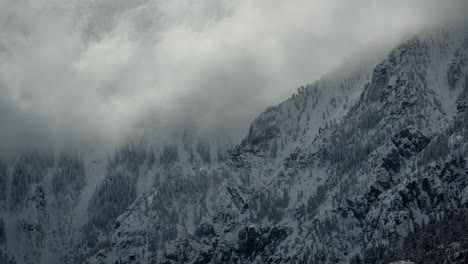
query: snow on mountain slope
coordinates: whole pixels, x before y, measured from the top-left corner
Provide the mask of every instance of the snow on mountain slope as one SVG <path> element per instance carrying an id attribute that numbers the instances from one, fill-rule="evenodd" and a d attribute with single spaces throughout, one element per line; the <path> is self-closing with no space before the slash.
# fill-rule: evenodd
<path id="1" fill-rule="evenodd" d="M 350 106 L 356 102 L 364 84 L 370 80 L 372 68 L 378 63 L 385 51 L 378 51 L 374 56 L 368 55 L 358 62 L 356 58 L 351 58 L 341 66 L 314 83 L 299 87 L 292 97 L 276 106 L 268 107 L 251 125 L 247 137 L 242 143 L 258 147 L 262 150 L 268 150 L 271 158 L 275 160 L 280 160 L 290 153 L 293 149 L 306 143 L 310 145 L 311 139 L 315 139 L 320 130 L 324 129 L 328 122 L 337 121 L 344 116 Z"/>
<path id="2" fill-rule="evenodd" d="M 251 125 L 245 140 L 233 148 L 227 143 L 206 142 L 186 133 L 164 144 L 129 143 L 120 147 L 108 159 L 84 153 L 84 157 L 64 154 L 54 162 L 39 156 L 27 159 L 19 158 L 8 162 L 4 171 L 0 165 L 0 182 L 8 182 L 6 190 L 0 189 L 0 216 L 5 222 L 6 238 L 4 243 L 0 231 L 0 256 L 15 256 L 17 263 L 389 263 L 407 259 L 411 264 L 411 255 L 389 254 L 407 244 L 404 240 L 423 226 L 440 220 L 454 212 L 464 212 L 468 199 L 468 62 L 468 29 L 427 31 L 408 39 L 383 56 L 364 56 L 365 60 L 353 60 L 313 83 L 300 88 L 292 97 L 278 105 L 267 108 Z M 461 247 L 445 259 L 457 259 L 465 248 Z"/>
<path id="3" fill-rule="evenodd" d="M 6 239 L 6 245 L 15 257 L 16 263 L 42 263 L 59 262 L 63 250 L 71 245 L 74 234 L 79 232 L 73 224 L 75 218 L 72 213 L 86 184 L 82 160 L 75 154 L 60 154 L 55 165 L 53 157 L 37 153 L 30 153 L 10 161 L 7 167 L 6 195 L 0 203 L 0 217 L 5 221 Z"/>
<path id="4" fill-rule="evenodd" d="M 64 152 L 54 156 L 43 153 L 34 152 L 3 161 L 0 168 L 2 185 L 0 204 L 0 218 L 5 227 L 1 237 L 5 237 L 5 244 L 2 245 L 1 256 L 9 260 L 14 257 L 16 263 L 63 263 L 71 258 L 74 263 L 73 255 L 82 253 L 76 251 L 84 241 L 98 239 L 99 233 L 94 237 L 88 233 L 86 228 L 95 225 L 89 223 L 98 219 L 99 225 L 104 226 L 108 221 L 112 221 L 130 205 L 136 197 L 150 190 L 156 178 L 164 179 L 175 173 L 188 174 L 216 166 L 225 159 L 227 144 L 214 145 L 200 140 L 180 139 L 176 144 L 144 146 L 140 143 L 129 143 L 119 148 L 111 159 L 100 154 L 90 151 L 81 154 Z M 102 190 L 107 191 L 106 187 L 116 187 L 108 184 L 116 173 L 121 176 L 120 180 L 128 184 L 122 185 L 121 194 L 112 189 L 113 195 L 104 195 L 104 200 L 100 196 Z M 91 208 L 97 202 L 104 202 L 109 197 L 110 206 L 98 204 L 95 212 Z M 136 192 L 129 196 L 127 200 L 123 199 L 133 187 Z"/>
<path id="5" fill-rule="evenodd" d="M 259 262 L 276 263 L 341 263 L 378 262 L 377 249 L 397 247 L 408 233 L 434 218 L 443 217 L 444 212 L 461 209 L 466 187 L 466 115 L 462 106 L 468 85 L 466 79 L 466 31 L 455 32 L 431 31 L 407 40 L 391 52 L 388 57 L 371 71 L 352 71 L 346 77 L 328 79 L 330 75 L 315 83 L 302 88 L 291 98 L 277 106 L 269 108 L 253 122 L 245 140 L 231 151 L 229 159 L 220 167 L 186 176 L 177 172 L 172 179 L 161 180 L 148 194 L 141 197 L 119 217 L 110 236 L 110 247 L 104 247 L 87 261 L 94 263 L 255 263 Z M 457 138 L 457 144 L 448 144 L 448 138 Z M 354 101 L 350 100 L 353 94 L 360 94 Z"/>

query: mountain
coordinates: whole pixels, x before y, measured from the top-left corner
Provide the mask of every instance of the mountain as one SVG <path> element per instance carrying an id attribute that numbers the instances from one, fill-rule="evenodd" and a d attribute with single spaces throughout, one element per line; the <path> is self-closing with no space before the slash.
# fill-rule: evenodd
<path id="1" fill-rule="evenodd" d="M 169 143 L 149 145 L 139 142 L 122 145 L 105 161 L 90 154 L 62 153 L 55 157 L 34 153 L 3 162 L 0 170 L 0 208 L 0 259 L 14 263 L 412 263 L 465 263 L 468 259 L 468 243 L 465 237 L 468 199 L 468 28 L 429 30 L 407 39 L 383 56 L 363 56 L 339 67 L 315 82 L 299 88 L 290 98 L 276 106 L 269 107 L 251 124 L 246 137 L 237 146 L 198 139 L 188 132 Z"/>

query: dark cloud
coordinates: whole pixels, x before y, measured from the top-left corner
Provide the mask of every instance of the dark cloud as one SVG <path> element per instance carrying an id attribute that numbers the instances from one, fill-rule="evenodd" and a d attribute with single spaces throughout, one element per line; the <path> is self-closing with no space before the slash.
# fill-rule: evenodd
<path id="1" fill-rule="evenodd" d="M 0 149 L 10 151 L 33 147 L 48 147 L 54 149 L 65 146 L 95 145 L 102 146 L 115 144 L 134 132 L 137 127 L 154 127 L 160 135 L 180 126 L 192 127 L 204 134 L 225 134 L 238 140 L 245 132 L 250 121 L 268 105 L 276 103 L 290 95 L 295 87 L 314 80 L 340 63 L 343 58 L 364 47 L 395 43 L 403 36 L 427 27 L 450 23 L 465 23 L 466 0 L 407 0 L 384 1 L 369 0 L 293 1 L 266 0 L 250 1 L 207 0 L 197 1 L 175 0 L 89 0 L 81 1 L 31 0 L 10 1 L 0 0 L 0 123 Z"/>

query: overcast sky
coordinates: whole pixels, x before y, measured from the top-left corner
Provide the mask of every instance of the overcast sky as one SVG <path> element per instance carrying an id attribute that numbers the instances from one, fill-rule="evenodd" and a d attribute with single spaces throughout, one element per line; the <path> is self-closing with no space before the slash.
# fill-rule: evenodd
<path id="1" fill-rule="evenodd" d="M 250 122 L 267 106 L 284 100 L 300 85 L 313 81 L 340 63 L 343 58 L 364 47 L 394 42 L 404 35 L 429 25 L 442 23 L 465 16 L 466 0 L 291 0 L 70 0 L 0 0 L 0 150 L 8 151 L 31 147 L 90 144 L 114 144 L 130 133 L 142 120 L 150 120 L 163 131 L 184 122 L 208 132 L 225 133 L 237 139 L 245 133 Z"/>

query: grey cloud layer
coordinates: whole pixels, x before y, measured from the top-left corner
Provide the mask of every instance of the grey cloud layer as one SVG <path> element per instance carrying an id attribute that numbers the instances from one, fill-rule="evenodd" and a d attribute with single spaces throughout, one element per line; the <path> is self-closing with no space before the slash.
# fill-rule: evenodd
<path id="1" fill-rule="evenodd" d="M 249 122 L 265 107 L 286 97 L 299 85 L 316 79 L 354 51 L 370 44 L 393 43 L 403 35 L 433 24 L 461 21 L 467 6 L 464 0 L 438 1 L 434 0 L 392 1 L 361 0 L 297 1 L 262 0 L 253 1 L 203 0 L 199 1 L 177 0 L 86 0 L 82 1 L 36 0 L 0 1 L 0 140 L 0 150 L 11 151 L 32 147 L 46 147 L 75 146 L 85 144 L 112 145 L 122 140 L 145 120 L 157 127 L 161 134 L 184 123 L 207 133 L 223 133 L 238 139 L 246 130 Z"/>

